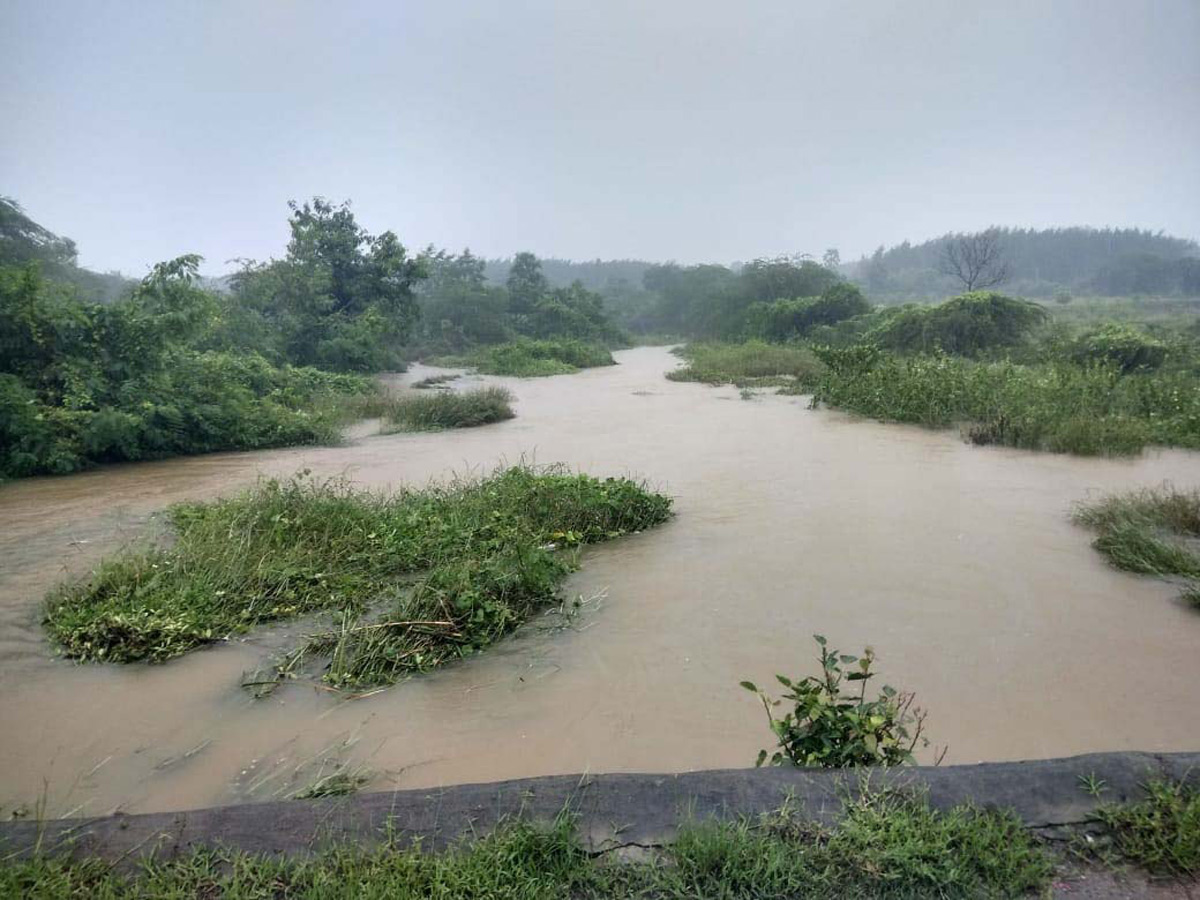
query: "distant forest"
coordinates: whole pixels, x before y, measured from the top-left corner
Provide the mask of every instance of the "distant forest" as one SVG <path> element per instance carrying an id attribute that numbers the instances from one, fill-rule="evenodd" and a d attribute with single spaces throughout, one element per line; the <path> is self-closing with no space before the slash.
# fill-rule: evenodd
<path id="1" fill-rule="evenodd" d="M 1195 241 L 1139 229 L 1073 227 L 1049 229 L 998 228 L 999 246 L 1011 275 L 1003 287 L 1006 293 L 1047 298 L 1063 291 L 1104 296 L 1172 295 L 1200 296 L 1200 246 Z M 882 245 L 870 256 L 842 267 L 843 272 L 877 300 L 934 300 L 957 293 L 961 286 L 952 278 L 940 273 L 938 265 L 944 247 L 958 235 L 949 234 L 914 245 L 906 242 L 886 250 Z"/>
<path id="2" fill-rule="evenodd" d="M 1109 296 L 1200 296 L 1200 246 L 1196 241 L 1134 228 L 1071 227 L 1050 229 L 998 228 L 999 246 L 1011 276 L 1002 286 L 1005 293 L 1047 299 L 1066 294 Z M 565 287 L 577 281 L 588 290 L 600 293 L 619 323 L 635 331 L 661 327 L 678 327 L 678 322 L 650 322 L 649 307 L 661 299 L 661 290 L 650 289 L 657 272 L 665 268 L 684 271 L 701 268 L 739 274 L 746 263 L 733 263 L 727 266 L 680 266 L 633 259 L 578 261 L 551 258 L 541 260 L 543 274 L 551 285 Z M 915 245 L 907 241 L 888 249 L 881 245 L 872 255 L 837 266 L 837 271 L 877 302 L 937 301 L 961 292 L 961 284 L 938 270 L 944 246 L 959 235 L 950 233 Z M 488 259 L 484 271 L 490 284 L 504 285 L 512 260 Z"/>

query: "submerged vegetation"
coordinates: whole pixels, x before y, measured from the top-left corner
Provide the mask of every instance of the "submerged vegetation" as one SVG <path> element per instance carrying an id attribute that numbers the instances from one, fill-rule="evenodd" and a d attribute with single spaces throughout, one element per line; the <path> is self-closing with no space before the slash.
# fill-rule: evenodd
<path id="1" fill-rule="evenodd" d="M 515 377 L 539 377 L 573 373 L 585 368 L 615 365 L 610 351 L 605 347 L 576 340 L 521 340 L 484 348 L 466 357 L 453 357 L 438 361 L 445 364 L 470 366 L 485 374 Z"/>
<path id="2" fill-rule="evenodd" d="M 1123 376 L 1112 367 L 1053 363 L 1025 365 L 1009 361 L 986 363 L 945 355 L 898 356 L 881 352 L 871 345 L 818 351 L 828 368 L 814 387 L 812 400 L 879 419 L 935 427 L 961 426 L 970 442 L 1087 455 L 1117 455 L 1137 453 L 1148 443 L 1200 448 L 1200 384 L 1194 376 L 1180 373 L 1149 377 Z"/>
<path id="3" fill-rule="evenodd" d="M 699 382 L 707 384 L 734 384 L 740 387 L 778 385 L 809 384 L 823 369 L 823 365 L 812 350 L 805 345 L 771 344 L 756 339 L 739 344 L 705 342 L 686 345 L 677 351 L 687 364 L 666 374 L 670 380 Z"/>
<path id="4" fill-rule="evenodd" d="M 333 613 L 332 629 L 315 636 L 300 649 L 303 656 L 331 654 L 327 680 L 340 685 L 382 683 L 474 652 L 514 629 L 552 597 L 575 560 L 562 551 L 651 527 L 669 518 L 671 500 L 627 479 L 605 479 L 515 466 L 480 480 L 387 495 L 359 492 L 342 481 L 269 480 L 238 496 L 207 503 L 183 503 L 170 509 L 174 543 L 107 559 L 87 580 L 62 587 L 48 599 L 45 620 L 50 634 L 68 656 L 89 661 L 162 661 L 266 623 L 320 611 Z"/>
<path id="5" fill-rule="evenodd" d="M 844 898 L 921 897 L 961 898 L 1018 897 L 1047 885 L 1054 869 L 1053 860 L 1011 814 L 962 806 L 938 813 L 913 794 L 881 791 L 847 803 L 841 821 L 833 828 L 800 819 L 786 809 L 758 820 L 683 823 L 676 840 L 648 862 L 625 862 L 592 854 L 579 840 L 573 818 L 565 813 L 547 825 L 511 820 L 487 836 L 434 853 L 386 841 L 382 846 L 339 845 L 302 860 L 272 858 L 206 849 L 173 861 L 147 860 L 133 875 L 120 874 L 99 860 L 72 861 L 52 856 L 0 863 L 0 894 L 51 899 L 79 896 L 136 897 L 280 896 L 310 898 L 343 895 L 400 898 L 659 898 L 723 897 L 731 900 L 772 897 Z"/>
<path id="6" fill-rule="evenodd" d="M 458 392 L 448 391 L 392 396 L 384 401 L 382 413 L 384 433 L 403 431 L 433 431 L 451 428 L 474 427 L 506 420 L 516 416 L 511 406 L 513 396 L 507 389 L 492 386 Z"/>
<path id="7" fill-rule="evenodd" d="M 913 762 L 913 750 L 923 739 L 924 712 L 913 708 L 914 695 L 883 685 L 877 698 L 866 698 L 867 682 L 878 674 L 872 670 L 876 655 L 869 646 L 860 658 L 829 649 L 823 635 L 813 635 L 820 648 L 821 675 L 796 680 L 777 674 L 776 678 L 787 690 L 780 700 L 773 700 L 752 682 L 742 682 L 742 687 L 756 694 L 762 702 L 779 749 L 771 753 L 762 749 L 755 764 L 829 767 L 892 766 Z M 784 701 L 792 702 L 793 708 L 780 718 L 772 710 Z M 857 683 L 857 690 L 846 691 L 842 681 Z M 847 673 L 842 666 L 855 666 Z"/>
<path id="8" fill-rule="evenodd" d="M 1080 505 L 1074 512 L 1074 521 L 1098 533 L 1093 545 L 1117 568 L 1136 573 L 1165 577 L 1178 576 L 1189 580 L 1182 596 L 1200 610 L 1200 490 L 1185 491 L 1166 485 L 1160 488 L 1104 497 L 1094 502 Z"/>

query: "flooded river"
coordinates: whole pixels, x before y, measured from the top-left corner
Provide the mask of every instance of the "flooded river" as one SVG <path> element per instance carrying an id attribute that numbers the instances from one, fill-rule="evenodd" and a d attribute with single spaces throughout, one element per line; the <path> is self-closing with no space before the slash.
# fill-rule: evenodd
<path id="1" fill-rule="evenodd" d="M 743 402 L 735 389 L 671 383 L 662 376 L 676 361 L 662 348 L 620 352 L 618 367 L 536 380 L 489 379 L 513 388 L 519 418 L 487 428 L 422 435 L 358 436 L 347 446 L 193 457 L 0 486 L 0 817 L 44 799 L 50 815 L 177 809 L 283 797 L 339 764 L 364 768 L 375 791 L 570 772 L 668 771 L 749 765 L 770 739 L 761 707 L 737 682 L 813 672 L 814 631 L 849 653 L 874 644 L 885 680 L 917 692 L 932 740 L 949 746 L 947 762 L 1049 757 L 1091 750 L 1200 750 L 1200 616 L 1178 603 L 1171 585 L 1110 570 L 1067 516 L 1073 503 L 1099 492 L 1160 483 L 1200 484 L 1200 454 L 1164 451 L 1133 460 L 1094 460 L 965 445 L 956 434 L 877 424 L 808 408 L 805 399 L 764 396 Z M 354 701 L 307 684 L 290 684 L 263 700 L 251 700 L 238 684 L 272 649 L 270 631 L 157 666 L 76 665 L 53 657 L 37 619 L 47 589 L 153 528 L 156 514 L 171 502 L 237 491 L 261 475 L 287 475 L 303 467 L 379 488 L 480 470 L 523 458 L 601 474 L 636 474 L 676 497 L 677 518 L 661 528 L 590 549 L 566 589 L 589 600 L 569 630 L 533 627 L 476 658 Z"/>

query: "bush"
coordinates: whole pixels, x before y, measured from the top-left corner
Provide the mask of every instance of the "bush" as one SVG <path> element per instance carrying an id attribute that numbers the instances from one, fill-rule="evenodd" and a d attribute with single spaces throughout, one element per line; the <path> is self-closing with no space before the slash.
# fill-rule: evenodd
<path id="1" fill-rule="evenodd" d="M 1094 363 L 1113 364 L 1124 374 L 1154 371 L 1161 367 L 1167 356 L 1168 345 L 1127 325 L 1108 323 L 1078 338 L 1072 349 L 1072 357 L 1083 365 Z"/>
<path id="2" fill-rule="evenodd" d="M 1044 323 L 1048 317 L 1046 310 L 1038 304 L 988 291 L 974 291 L 932 307 L 909 307 L 900 312 L 869 336 L 883 348 L 905 353 L 925 353 L 940 351 L 954 355 L 973 357 L 991 350 L 1016 346 L 1025 340 L 1036 327 Z"/>
<path id="3" fill-rule="evenodd" d="M 513 418 L 515 414 L 511 406 L 513 396 L 508 390 L 498 387 L 485 387 L 457 393 L 450 391 L 393 397 L 386 402 L 382 417 L 384 421 L 384 433 L 399 431 L 426 431 L 479 426 Z"/>
<path id="4" fill-rule="evenodd" d="M 866 700 L 866 682 L 877 674 L 871 670 L 875 658 L 872 648 L 866 648 L 861 658 L 828 649 L 825 637 L 814 635 L 821 650 L 821 677 L 808 676 L 798 681 L 777 674 L 776 679 L 788 690 L 779 701 L 772 700 L 752 682 L 742 682 L 743 687 L 755 693 L 761 699 L 780 749 L 768 755 L 767 749 L 760 751 L 756 764 L 832 767 L 891 766 L 912 762 L 914 748 L 922 738 L 924 714 L 911 708 L 915 695 L 899 693 L 886 684 L 876 699 Z M 777 719 L 771 709 L 783 701 L 792 701 L 793 709 Z M 842 681 L 861 682 L 857 693 L 843 694 Z M 856 670 L 844 673 L 842 665 L 857 665 Z"/>
<path id="5" fill-rule="evenodd" d="M 747 334 L 769 341 L 785 341 L 809 335 L 815 329 L 822 326 L 831 326 L 842 321 L 871 313 L 872 307 L 856 286 L 845 282 L 832 285 L 819 297 L 795 299 L 753 304 L 747 309 Z"/>
<path id="6" fill-rule="evenodd" d="M 41 279 L 37 269 L 0 268 L 0 414 L 0 477 L 66 473 L 99 463 L 159 458 L 173 455 L 327 441 L 338 436 L 344 402 L 371 389 L 366 379 L 276 365 L 256 353 L 202 350 L 216 325 L 220 300 L 196 286 L 198 256 L 159 264 L 129 297 L 106 306 L 83 303 Z"/>

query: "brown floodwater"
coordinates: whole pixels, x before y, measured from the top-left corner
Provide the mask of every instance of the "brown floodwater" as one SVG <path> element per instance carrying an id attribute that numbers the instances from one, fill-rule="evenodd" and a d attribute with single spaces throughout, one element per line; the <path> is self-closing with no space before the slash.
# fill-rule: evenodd
<path id="1" fill-rule="evenodd" d="M 887 682 L 917 691 L 934 743 L 948 746 L 947 762 L 1049 757 L 1102 749 L 1193 750 L 1200 748 L 1200 617 L 1175 599 L 1176 587 L 1109 569 L 1068 516 L 1073 503 L 1101 492 L 1161 483 L 1200 484 L 1200 454 L 1157 450 L 1133 460 L 1087 459 L 965 445 L 957 434 L 875 423 L 808 408 L 805 399 L 763 396 L 743 402 L 735 389 L 671 383 L 662 376 L 676 361 L 661 347 L 620 352 L 620 366 L 534 380 L 486 379 L 509 385 L 517 396 L 518 419 L 490 427 L 433 434 L 374 436 L 361 427 L 347 446 L 214 455 L 108 468 L 68 477 L 28 480 L 0 487 L 0 813 L 43 801 L 52 815 L 176 809 L 283 797 L 340 765 L 371 773 L 370 789 L 407 788 L 555 773 L 681 770 L 746 766 L 769 740 L 762 708 L 737 682 L 813 672 L 814 631 L 849 653 L 873 644 Z M 87 572 L 101 556 L 153 532 L 157 513 L 173 501 L 235 492 L 261 475 L 288 475 L 302 467 L 380 488 L 475 472 L 524 458 L 600 474 L 639 475 L 676 497 L 677 518 L 662 527 L 588 550 L 566 590 L 588 601 L 569 629 L 537 623 L 480 656 L 356 700 L 301 683 L 253 701 L 238 684 L 280 641 L 275 631 L 217 646 L 160 666 L 77 665 L 54 657 L 37 620 L 42 597 L 58 580 Z M 418 366 L 402 382 L 430 374 Z"/>

